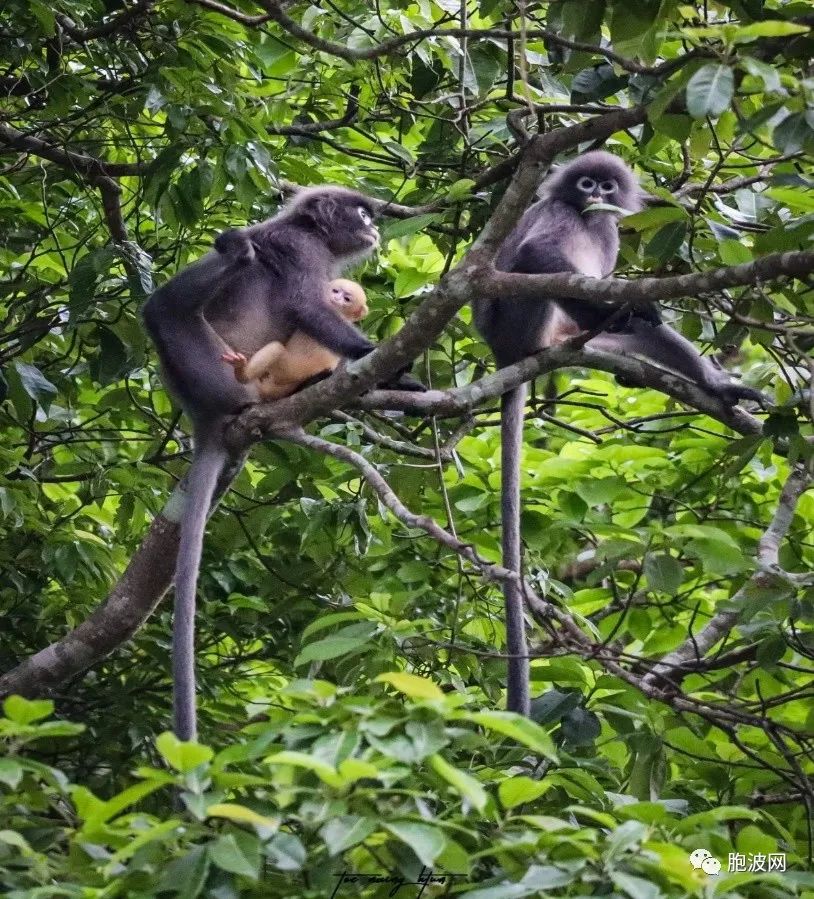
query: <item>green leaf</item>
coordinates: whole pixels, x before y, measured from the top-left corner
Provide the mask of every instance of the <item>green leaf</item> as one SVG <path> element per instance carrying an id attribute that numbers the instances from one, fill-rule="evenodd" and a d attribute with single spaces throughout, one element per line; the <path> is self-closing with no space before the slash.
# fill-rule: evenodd
<path id="1" fill-rule="evenodd" d="M 645 249 L 646 254 L 655 258 L 662 264 L 666 263 L 676 255 L 682 246 L 687 230 L 687 225 L 682 220 L 668 224 L 658 230 Z"/>
<path id="2" fill-rule="evenodd" d="M 658 885 L 652 882 L 636 876 L 619 871 L 611 871 L 611 877 L 616 887 L 631 899 L 658 899 L 663 895 Z"/>
<path id="3" fill-rule="evenodd" d="M 237 841 L 235 835 L 228 834 L 220 837 L 214 842 L 208 845 L 207 850 L 210 859 L 221 870 L 247 877 L 253 880 L 257 880 L 259 872 L 259 854 L 255 857 L 251 857 Z"/>
<path id="4" fill-rule="evenodd" d="M 400 270 L 396 277 L 394 285 L 394 293 L 397 298 L 404 298 L 412 295 L 432 281 L 434 277 L 431 273 L 421 271 L 417 269 L 408 267 Z"/>
<path id="5" fill-rule="evenodd" d="M 429 757 L 429 762 L 432 768 L 443 778 L 478 811 L 483 811 L 488 801 L 488 794 L 478 780 L 467 773 L 449 764 L 441 755 L 436 754 Z"/>
<path id="6" fill-rule="evenodd" d="M 505 780 L 500 783 L 498 790 L 498 795 L 501 803 L 505 808 L 509 809 L 525 803 L 533 801 L 548 791 L 549 785 L 542 781 L 534 780 L 524 775 L 520 775 Z"/>
<path id="7" fill-rule="evenodd" d="M 286 832 L 278 832 L 265 848 L 265 852 L 272 864 L 281 871 L 297 871 L 302 869 L 307 859 L 306 850 L 299 838 L 294 834 Z"/>
<path id="8" fill-rule="evenodd" d="M 564 870 L 551 865 L 547 866 L 531 865 L 520 881 L 515 883 L 507 882 L 495 886 L 476 889 L 466 893 L 467 899 L 521 899 L 528 896 L 544 896 L 548 895 L 547 891 L 566 886 L 574 881 L 578 875 L 573 871 Z"/>
<path id="9" fill-rule="evenodd" d="M 212 749 L 195 742 L 188 742 L 180 741 L 172 732 L 164 732 L 156 740 L 156 748 L 167 763 L 181 773 L 186 773 L 211 760 L 214 754 Z"/>
<path id="10" fill-rule="evenodd" d="M 4 759 L 0 758 L 0 782 L 4 783 L 13 790 L 17 787 L 24 773 L 21 765 L 13 759 Z"/>
<path id="11" fill-rule="evenodd" d="M 295 668 L 316 661 L 325 661 L 360 651 L 370 651 L 373 647 L 370 638 L 376 629 L 376 625 L 370 622 L 365 622 L 360 625 L 356 624 L 343 629 L 332 635 L 308 644 L 302 649 L 294 661 Z"/>
<path id="12" fill-rule="evenodd" d="M 401 160 L 410 168 L 415 167 L 415 159 L 410 151 L 400 143 L 392 140 L 384 140 L 381 145 L 390 151 L 390 152 Z"/>
<path id="13" fill-rule="evenodd" d="M 676 221 L 687 221 L 687 212 L 679 206 L 659 206 L 626 216 L 623 221 L 624 228 L 640 232 L 659 226 Z"/>
<path id="14" fill-rule="evenodd" d="M 749 248 L 736 240 L 724 239 L 719 242 L 718 250 L 721 260 L 725 265 L 730 266 L 751 262 L 753 259 L 753 254 Z"/>
<path id="15" fill-rule="evenodd" d="M 412 699 L 425 700 L 443 700 L 444 694 L 438 686 L 428 679 L 406 672 L 387 672 L 376 676 L 375 681 L 389 684 Z"/>
<path id="16" fill-rule="evenodd" d="M 227 819 L 235 823 L 244 823 L 275 830 L 279 827 L 279 821 L 260 814 L 245 806 L 233 803 L 216 803 L 209 806 L 206 811 L 207 817 L 215 817 Z"/>
<path id="17" fill-rule="evenodd" d="M 543 728 L 526 718 L 513 712 L 503 711 L 490 711 L 486 712 L 465 712 L 457 713 L 454 717 L 460 720 L 468 720 L 485 728 L 499 733 L 524 745 L 543 756 L 553 761 L 557 762 L 557 755 L 551 738 Z"/>
<path id="18" fill-rule="evenodd" d="M 735 575 L 748 569 L 751 564 L 740 547 L 722 539 L 700 539 L 691 541 L 687 546 L 687 551 L 700 559 L 707 574 L 728 575 Z"/>
<path id="19" fill-rule="evenodd" d="M 325 824 L 320 831 L 320 835 L 324 841 L 330 855 L 335 856 L 362 842 L 377 829 L 377 823 L 374 819 L 353 815 L 343 815 L 332 819 Z"/>
<path id="20" fill-rule="evenodd" d="M 809 26 L 776 19 L 769 19 L 763 21 L 755 22 L 748 25 L 738 27 L 735 32 L 734 43 L 747 43 L 764 37 L 782 37 L 806 33 L 811 30 Z"/>
<path id="21" fill-rule="evenodd" d="M 428 824 L 405 821 L 395 821 L 383 824 L 388 831 L 410 847 L 422 864 L 431 868 L 435 860 L 445 847 L 446 839 L 441 829 Z"/>
<path id="22" fill-rule="evenodd" d="M 774 129 L 772 139 L 775 146 L 785 154 L 790 154 L 798 152 L 811 143 L 814 136 L 805 115 L 801 113 L 796 113 L 788 116 L 779 123 Z"/>
<path id="23" fill-rule="evenodd" d="M 27 855 L 31 853 L 31 847 L 24 837 L 19 832 L 6 829 L 0 829 L 0 841 L 8 846 L 12 846 L 19 850 L 23 855 Z"/>
<path id="24" fill-rule="evenodd" d="M 771 65 L 755 58 L 746 56 L 739 58 L 739 63 L 751 75 L 762 80 L 766 91 L 770 93 L 784 93 L 778 69 Z"/>
<path id="25" fill-rule="evenodd" d="M 426 230 L 430 224 L 443 220 L 443 215 L 439 213 L 429 213 L 391 222 L 382 229 L 381 236 L 382 244 L 389 240 L 407 236 Z"/>
<path id="26" fill-rule="evenodd" d="M 206 881 L 210 866 L 210 858 L 205 846 L 195 846 L 192 850 L 182 857 L 172 861 L 163 873 L 158 885 L 158 892 L 174 892 L 179 899 L 196 899 L 200 894 Z"/>
<path id="27" fill-rule="evenodd" d="M 471 193 L 471 189 L 475 186 L 476 182 L 472 179 L 468 178 L 458 179 L 450 188 L 447 195 L 447 199 L 451 201 L 458 201 L 463 199 Z"/>
<path id="28" fill-rule="evenodd" d="M 6 717 L 17 724 L 29 725 L 48 717 L 53 713 L 54 703 L 49 700 L 30 700 L 18 695 L 11 695 L 3 701 L 3 711 Z"/>
<path id="29" fill-rule="evenodd" d="M 778 187 L 770 187 L 763 194 L 786 206 L 791 210 L 796 210 L 807 214 L 814 213 L 814 194 L 798 189 Z"/>
<path id="30" fill-rule="evenodd" d="M 531 703 L 531 719 L 541 725 L 556 723 L 570 711 L 578 706 L 583 698 L 579 691 L 570 691 L 566 692 L 553 688 L 542 695 L 533 699 Z"/>
<path id="31" fill-rule="evenodd" d="M 686 90 L 688 111 L 693 118 L 700 119 L 708 116 L 716 117 L 729 108 L 732 100 L 734 88 L 734 79 L 732 71 L 728 66 L 722 65 L 708 64 L 700 68 L 692 77 L 688 83 Z"/>
<path id="32" fill-rule="evenodd" d="M 50 405 L 52 397 L 58 393 L 58 388 L 43 375 L 38 368 L 33 365 L 15 360 L 14 365 L 19 376 L 23 388 L 27 395 L 39 403 L 47 411 Z"/>
<path id="33" fill-rule="evenodd" d="M 667 553 L 655 554 L 648 553 L 645 558 L 643 569 L 649 585 L 651 589 L 671 595 L 675 594 L 683 581 L 684 573 L 682 565 L 673 557 Z"/>
<path id="34" fill-rule="evenodd" d="M 293 751 L 282 751 L 266 758 L 265 762 L 272 765 L 281 764 L 290 765 L 312 771 L 325 783 L 335 788 L 341 788 L 346 782 L 332 766 L 321 760 L 303 752 Z"/>
<path id="35" fill-rule="evenodd" d="M 586 746 L 593 745 L 601 733 L 601 724 L 597 715 L 591 711 L 580 707 L 572 710 L 563 719 L 561 725 L 561 733 L 567 743 L 571 746 Z"/>

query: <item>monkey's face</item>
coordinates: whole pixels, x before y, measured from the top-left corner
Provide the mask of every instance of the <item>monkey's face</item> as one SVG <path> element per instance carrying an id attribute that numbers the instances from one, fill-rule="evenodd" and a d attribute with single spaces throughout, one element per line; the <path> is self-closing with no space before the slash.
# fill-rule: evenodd
<path id="1" fill-rule="evenodd" d="M 368 309 L 365 292 L 359 285 L 354 282 L 343 279 L 337 279 L 330 284 L 329 301 L 346 320 L 356 322 L 364 318 L 368 313 Z"/>
<path id="2" fill-rule="evenodd" d="M 593 174 L 579 176 L 574 185 L 575 193 L 582 208 L 588 208 L 593 205 L 602 203 L 607 204 L 617 205 L 618 185 L 613 177 L 601 177 L 601 173 L 591 173 Z"/>
<path id="3" fill-rule="evenodd" d="M 337 188 L 329 188 L 309 193 L 297 206 L 298 211 L 312 222 L 313 227 L 319 231 L 329 249 L 337 259 L 345 261 L 369 255 L 379 244 L 379 232 L 373 222 L 373 208 L 367 198 L 353 191 Z"/>
<path id="4" fill-rule="evenodd" d="M 620 159 L 604 151 L 595 151 L 586 154 L 563 167 L 547 182 L 548 192 L 551 198 L 567 204 L 583 212 L 598 204 L 607 204 L 634 211 L 640 208 L 641 204 L 635 177 L 630 169 Z"/>

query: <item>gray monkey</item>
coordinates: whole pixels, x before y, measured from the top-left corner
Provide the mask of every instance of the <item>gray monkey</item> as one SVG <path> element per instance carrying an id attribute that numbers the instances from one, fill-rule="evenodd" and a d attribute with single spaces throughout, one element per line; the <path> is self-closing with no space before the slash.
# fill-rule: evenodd
<path id="1" fill-rule="evenodd" d="M 166 386 L 192 421 L 195 447 L 193 462 L 188 474 L 175 579 L 175 606 L 173 628 L 173 667 L 174 731 L 181 740 L 197 738 L 194 636 L 196 589 L 206 519 L 219 478 L 229 461 L 222 430 L 228 418 L 259 399 L 256 383 L 241 383 L 223 354 L 240 353 L 249 357 L 274 340 L 285 344 L 295 332 L 301 332 L 342 358 L 359 359 L 374 349 L 374 344 L 325 302 L 329 283 L 346 265 L 371 253 L 380 240 L 369 198 L 345 188 L 321 187 L 300 192 L 277 216 L 253 226 L 224 233 L 215 241 L 215 250 L 176 275 L 149 298 L 143 310 L 145 325 L 157 349 Z M 406 376 L 397 385 L 409 390 L 424 387 Z"/>
<path id="2" fill-rule="evenodd" d="M 732 381 L 689 341 L 661 321 L 660 313 L 654 305 L 625 314 L 603 330 L 603 325 L 615 309 L 576 299 L 538 300 L 507 300 L 478 298 L 473 301 L 474 320 L 501 368 L 586 331 L 599 331 L 585 346 L 613 353 L 639 355 L 679 373 L 731 406 L 741 398 L 764 402 L 762 393 Z M 543 184 L 543 198 L 528 209 L 501 248 L 495 266 L 502 271 L 535 274 L 572 272 L 601 278 L 611 274 L 616 264 L 619 242 L 616 214 L 608 211 L 589 211 L 597 202 L 635 211 L 641 208 L 643 198 L 634 174 L 622 160 L 604 151 L 590 151 L 559 169 Z M 503 565 L 513 571 L 520 571 L 521 558 L 519 473 L 526 388 L 524 384 L 503 395 L 501 411 L 502 466 L 502 525 Z M 517 585 L 505 583 L 504 590 L 508 654 L 507 708 L 524 714 L 530 712 L 529 671 L 522 592 Z"/>

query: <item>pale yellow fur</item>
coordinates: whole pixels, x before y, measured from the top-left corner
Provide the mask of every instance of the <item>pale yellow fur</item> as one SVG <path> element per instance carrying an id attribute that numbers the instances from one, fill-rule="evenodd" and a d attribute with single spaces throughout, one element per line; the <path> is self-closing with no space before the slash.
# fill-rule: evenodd
<path id="1" fill-rule="evenodd" d="M 233 366 L 237 380 L 243 383 L 255 382 L 261 400 L 273 400 L 291 395 L 303 382 L 320 373 L 334 370 L 342 358 L 301 331 L 296 331 L 285 344 L 275 341 L 263 346 L 247 360 L 242 354 L 226 353 L 223 358 Z M 368 313 L 366 294 L 360 284 L 346 279 L 336 279 L 330 282 L 327 302 L 336 309 L 337 313 L 351 322 L 357 322 Z"/>

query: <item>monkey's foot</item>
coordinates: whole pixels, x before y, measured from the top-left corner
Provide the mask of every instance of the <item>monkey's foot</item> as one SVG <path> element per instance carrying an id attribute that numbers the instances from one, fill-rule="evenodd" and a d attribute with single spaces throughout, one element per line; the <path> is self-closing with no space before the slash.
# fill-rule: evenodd
<path id="1" fill-rule="evenodd" d="M 763 393 L 756 389 L 743 385 L 732 383 L 720 389 L 719 394 L 720 398 L 728 405 L 733 406 L 737 404 L 739 400 L 750 400 L 759 404 L 762 409 L 767 409 L 772 405 L 771 400 Z"/>
<path id="2" fill-rule="evenodd" d="M 415 392 L 426 392 L 427 388 L 425 385 L 409 373 L 403 373 L 395 379 L 383 385 L 384 389 L 399 390 Z"/>

